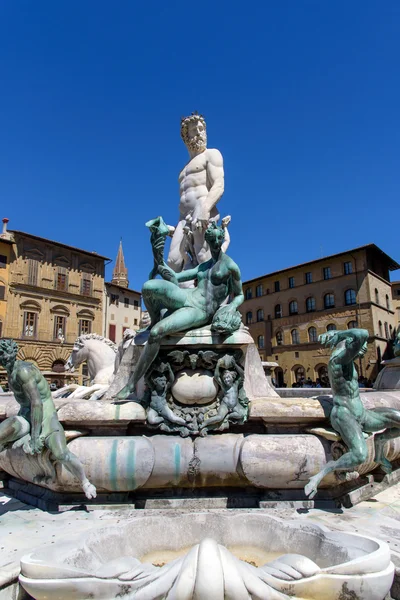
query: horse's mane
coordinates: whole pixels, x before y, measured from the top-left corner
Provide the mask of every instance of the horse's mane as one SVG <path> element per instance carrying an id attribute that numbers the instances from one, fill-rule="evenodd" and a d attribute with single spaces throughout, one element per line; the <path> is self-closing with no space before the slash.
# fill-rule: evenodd
<path id="1" fill-rule="evenodd" d="M 89 333 L 91 334 L 86 334 L 79 336 L 76 340 L 74 344 L 80 346 L 78 347 L 83 347 L 85 342 L 85 341 L 92 340 L 97 340 L 103 342 L 109 346 L 116 354 L 117 350 L 117 345 L 113 343 L 110 339 L 104 337 L 104 336 L 94 333 Z"/>

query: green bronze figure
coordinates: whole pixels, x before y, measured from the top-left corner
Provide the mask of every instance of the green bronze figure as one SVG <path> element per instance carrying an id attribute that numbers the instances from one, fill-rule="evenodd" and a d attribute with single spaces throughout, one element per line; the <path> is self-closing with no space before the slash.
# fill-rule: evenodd
<path id="1" fill-rule="evenodd" d="M 208 428 L 212 426 L 221 426 L 227 418 L 237 423 L 242 423 L 247 419 L 248 413 L 248 401 L 246 397 L 242 386 L 244 379 L 244 370 L 236 361 L 234 356 L 227 354 L 217 361 L 214 377 L 220 386 L 222 393 L 221 401 L 217 415 L 206 419 L 202 424 L 200 429 Z"/>
<path id="2" fill-rule="evenodd" d="M 45 448 L 49 449 L 54 460 L 60 463 L 74 476 L 78 479 L 87 498 L 96 498 L 96 489 L 89 481 L 86 476 L 81 462 L 68 448 L 63 428 L 59 422 L 49 387 L 47 382 L 37 367 L 28 362 L 16 360 L 18 345 L 12 340 L 0 339 L 0 365 L 6 369 L 10 390 L 14 393 L 15 399 L 21 407 L 17 416 L 7 418 L 0 425 L 0 452 L 11 443 L 15 447 L 22 447 L 25 453 L 33 455 L 39 454 Z"/>
<path id="3" fill-rule="evenodd" d="M 317 487 L 324 477 L 334 471 L 346 471 L 353 470 L 359 465 L 367 460 L 368 454 L 366 439 L 363 433 L 371 433 L 386 430 L 375 436 L 375 462 L 379 464 L 385 472 L 390 473 L 392 469 L 391 464 L 384 456 L 384 448 L 387 441 L 400 435 L 400 411 L 392 408 L 378 408 L 370 410 L 365 409 L 359 394 L 358 375 L 353 361 L 358 357 L 364 356 L 367 350 L 368 331 L 363 329 L 352 329 L 343 331 L 330 331 L 318 337 L 319 341 L 328 348 L 332 348 L 332 353 L 328 365 L 328 371 L 333 397 L 333 408 L 330 415 L 331 425 L 340 435 L 349 450 L 337 460 L 328 462 L 322 470 L 310 479 L 309 483 L 305 487 L 305 493 L 309 498 L 313 498 L 317 492 Z"/>
<path id="4" fill-rule="evenodd" d="M 117 399 L 125 399 L 135 390 L 138 382 L 147 372 L 158 354 L 161 342 L 165 336 L 204 326 L 211 323 L 211 327 L 219 333 L 231 333 L 240 327 L 241 316 L 238 310 L 244 299 L 239 268 L 234 261 L 223 252 L 222 248 L 226 231 L 212 222 L 205 233 L 205 238 L 210 248 L 212 258 L 192 269 L 175 274 L 176 280 L 152 279 L 145 283 L 142 292 L 144 301 L 151 319 L 149 338 L 137 366 L 128 383 L 117 395 Z M 180 288 L 178 283 L 195 280 L 196 288 Z M 232 299 L 229 304 L 223 305 L 229 295 Z M 160 269 L 163 277 L 164 269 Z M 161 262 L 158 256 L 156 262 Z"/>
<path id="5" fill-rule="evenodd" d="M 396 357 L 400 357 L 400 328 L 399 328 L 396 335 L 394 342 L 394 356 Z"/>

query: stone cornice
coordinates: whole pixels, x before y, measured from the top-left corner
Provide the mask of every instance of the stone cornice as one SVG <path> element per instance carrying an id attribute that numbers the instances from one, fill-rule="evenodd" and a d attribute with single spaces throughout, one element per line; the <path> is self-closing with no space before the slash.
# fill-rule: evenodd
<path id="1" fill-rule="evenodd" d="M 51 299 L 52 296 L 56 300 L 62 299 L 84 305 L 93 305 L 97 306 L 101 304 L 101 295 L 99 298 L 92 296 L 83 295 L 55 289 L 51 289 L 35 286 L 31 286 L 27 284 L 13 282 L 9 284 L 10 292 L 14 294 L 18 292 L 29 292 L 33 297 Z"/>

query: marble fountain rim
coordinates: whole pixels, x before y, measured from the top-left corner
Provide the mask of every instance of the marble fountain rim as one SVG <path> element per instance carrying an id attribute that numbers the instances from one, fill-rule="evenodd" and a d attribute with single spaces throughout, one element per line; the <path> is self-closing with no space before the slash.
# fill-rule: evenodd
<path id="1" fill-rule="evenodd" d="M 243 520 L 272 522 L 277 526 L 283 526 L 311 534 L 322 535 L 324 544 L 331 542 L 344 549 L 354 548 L 363 553 L 359 556 L 333 565 L 321 567 L 321 573 L 339 573 L 348 574 L 360 572 L 357 567 L 363 563 L 368 556 L 371 565 L 383 564 L 386 568 L 390 563 L 390 550 L 386 543 L 376 538 L 355 533 L 339 532 L 332 531 L 319 523 L 305 522 L 299 519 L 282 519 L 273 515 L 248 513 L 231 515 L 225 514 L 212 513 L 205 511 L 196 511 L 191 513 L 176 515 L 163 515 L 147 516 L 136 519 L 127 520 L 124 524 L 106 526 L 101 528 L 95 528 L 82 534 L 74 534 L 57 543 L 50 548 L 37 549 L 21 558 L 21 573 L 29 571 L 32 577 L 31 568 L 40 564 L 43 558 L 54 556 L 65 546 L 69 556 L 73 549 L 90 549 L 90 543 L 95 541 L 100 535 L 115 535 L 119 530 L 123 534 L 129 525 L 141 530 L 151 522 L 154 527 L 162 527 L 173 526 L 175 520 L 183 521 L 192 521 L 194 517 L 204 516 L 206 524 L 210 518 L 224 522 L 234 528 L 234 521 L 244 522 Z M 250 539 L 244 541 L 238 538 L 236 542 L 232 541 L 228 545 L 251 545 Z M 75 572 L 82 571 L 82 568 L 66 565 L 65 570 L 71 571 L 71 575 Z M 181 548 L 187 547 L 189 543 L 182 540 Z M 52 566 L 65 564 L 52 560 Z M 363 572 L 377 572 L 368 567 Z M 217 543 L 222 545 L 224 541 L 216 538 Z M 210 534 L 205 534 L 203 538 L 209 538 Z M 81 541 L 80 545 L 76 545 L 77 540 Z M 363 544 L 370 547 L 363 549 Z M 200 539 L 191 545 L 199 543 Z M 268 549 L 268 544 L 263 549 Z M 286 552 L 282 548 L 282 553 Z"/>

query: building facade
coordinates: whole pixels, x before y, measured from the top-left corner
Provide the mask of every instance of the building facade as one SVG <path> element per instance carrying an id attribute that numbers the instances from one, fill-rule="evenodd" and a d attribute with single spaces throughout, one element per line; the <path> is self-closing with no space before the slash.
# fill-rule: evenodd
<path id="1" fill-rule="evenodd" d="M 64 372 L 64 365 L 70 354 L 75 340 L 80 334 L 91 333 L 103 334 L 104 261 L 108 259 L 95 253 L 83 250 L 20 231 L 9 231 L 12 241 L 8 277 L 7 304 L 5 323 L 2 335 L 14 339 L 18 343 L 19 351 L 18 358 L 29 361 L 38 366 L 50 383 L 63 384 L 67 376 Z M 6 375 L 0 373 L 0 379 Z"/>
<path id="2" fill-rule="evenodd" d="M 397 324 L 397 319 L 388 272 L 400 268 L 398 264 L 375 245 L 371 244 L 272 273 L 244 282 L 243 286 L 245 300 L 241 308 L 242 315 L 258 347 L 261 359 L 278 362 L 279 366 L 275 371 L 275 379 L 279 386 L 285 385 L 290 386 L 304 379 L 321 380 L 321 384 L 327 384 L 327 366 L 330 352 L 318 343 L 318 335 L 330 330 L 358 327 L 367 329 L 370 333 L 368 352 L 356 365 L 360 376 L 372 381 L 376 378 L 379 368 Z"/>
<path id="3" fill-rule="evenodd" d="M 121 240 L 114 268 L 112 281 L 105 284 L 104 293 L 104 336 L 116 343 L 119 344 L 122 339 L 125 330 L 129 328 L 135 330 L 139 329 L 141 317 L 141 293 L 129 288 L 128 270 L 125 263 Z"/>
<path id="4" fill-rule="evenodd" d="M 399 328 L 400 324 L 400 281 L 394 281 L 396 282 L 392 282 L 392 297 L 393 307 L 395 311 L 397 324 L 397 328 Z"/>
<path id="5" fill-rule="evenodd" d="M 3 335 L 5 330 L 7 307 L 9 274 L 11 258 L 12 258 L 12 237 L 7 231 L 7 227 L 8 219 L 4 218 L 3 221 L 3 230 L 0 236 L 0 339 Z"/>

